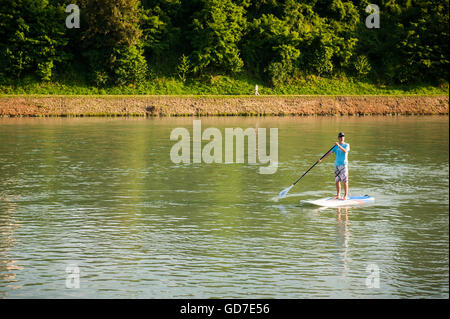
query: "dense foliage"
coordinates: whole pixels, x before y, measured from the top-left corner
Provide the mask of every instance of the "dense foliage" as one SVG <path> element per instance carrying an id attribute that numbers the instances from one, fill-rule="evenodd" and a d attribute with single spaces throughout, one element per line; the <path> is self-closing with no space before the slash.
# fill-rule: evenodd
<path id="1" fill-rule="evenodd" d="M 277 87 L 299 83 L 305 78 L 313 76 L 332 78 L 349 77 L 381 84 L 448 83 L 449 54 L 448 47 L 449 0 L 379 0 L 380 28 L 368 28 L 365 23 L 368 14 L 365 10 L 370 3 L 366 0 L 121 0 L 74 0 L 81 10 L 80 28 L 67 28 L 65 23 L 67 2 L 60 0 L 0 0 L 0 83 L 12 83 L 30 78 L 42 82 L 51 82 L 60 79 L 76 78 L 98 87 L 138 85 L 144 82 L 162 76 L 178 78 L 184 82 L 194 79 L 211 81 L 217 75 L 253 78 Z"/>

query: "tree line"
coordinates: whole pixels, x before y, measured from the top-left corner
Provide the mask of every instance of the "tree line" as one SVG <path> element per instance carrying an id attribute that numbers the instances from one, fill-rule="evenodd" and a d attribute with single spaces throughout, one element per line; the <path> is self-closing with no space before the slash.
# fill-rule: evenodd
<path id="1" fill-rule="evenodd" d="M 15 82 L 29 76 L 39 81 L 49 81 L 76 73 L 85 76 L 87 82 L 97 86 L 118 85 L 137 85 L 156 76 L 175 76 L 184 81 L 215 75 L 243 75 L 261 80 L 274 86 L 281 86 L 306 76 L 332 77 L 340 75 L 387 84 L 434 83 L 448 82 L 449 53 L 448 44 L 449 0 L 378 0 L 380 23 L 379 28 L 369 28 L 365 25 L 368 14 L 365 9 L 372 2 L 364 0 L 101 0 L 0 0 L 0 77 L 2 82 Z M 70 3 L 74 3 L 80 8 L 80 28 L 67 28 L 65 21 L 69 14 L 65 10 Z"/>

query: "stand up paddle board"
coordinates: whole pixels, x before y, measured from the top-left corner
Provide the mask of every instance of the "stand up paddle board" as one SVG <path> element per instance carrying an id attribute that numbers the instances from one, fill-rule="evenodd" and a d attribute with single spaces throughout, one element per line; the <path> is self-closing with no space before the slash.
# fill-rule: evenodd
<path id="1" fill-rule="evenodd" d="M 374 202 L 375 198 L 368 195 L 363 195 L 365 196 L 349 196 L 347 200 L 336 199 L 333 197 L 309 201 L 301 201 L 301 203 L 307 203 L 320 206 L 329 207 L 351 206 L 367 204 L 368 203 Z"/>

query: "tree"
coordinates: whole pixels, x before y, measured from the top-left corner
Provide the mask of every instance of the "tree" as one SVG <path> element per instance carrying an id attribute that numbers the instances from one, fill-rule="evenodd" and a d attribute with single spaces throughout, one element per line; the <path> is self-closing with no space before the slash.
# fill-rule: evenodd
<path id="1" fill-rule="evenodd" d="M 167 70 L 173 69 L 173 67 L 178 61 L 180 53 L 186 51 L 184 46 L 188 39 L 182 39 L 182 30 L 186 25 L 186 19 L 178 19 L 185 7 L 181 0 L 143 0 L 144 13 L 141 17 L 141 27 L 143 32 L 143 36 L 142 40 L 147 58 L 153 60 L 152 67 L 161 73 L 167 73 Z"/>
<path id="2" fill-rule="evenodd" d="M 362 22 L 358 31 L 359 43 L 357 47 L 358 54 L 366 55 L 375 72 L 379 81 L 384 82 L 409 83 L 425 82 L 429 81 L 436 82 L 448 81 L 449 50 L 448 46 L 449 0 L 407 1 L 389 1 L 385 0 L 380 2 L 380 8 L 382 8 L 381 25 L 380 29 L 367 29 Z M 362 2 L 362 6 L 367 4 Z"/>
<path id="3" fill-rule="evenodd" d="M 265 80 L 276 86 L 284 85 L 309 74 L 327 77 L 343 74 L 374 80 L 380 83 L 411 83 L 424 82 L 439 83 L 448 82 L 449 50 L 448 46 L 449 0 L 379 0 L 381 27 L 369 29 L 365 26 L 366 8 L 370 0 L 125 0 L 77 0 L 81 13 L 81 29 L 68 29 L 65 25 L 67 1 L 61 0 L 0 0 L 0 79 L 18 80 L 32 77 L 42 81 L 49 81 L 69 75 L 87 74 L 98 86 L 111 84 L 122 85 L 143 83 L 152 60 L 152 74 L 178 76 L 184 82 L 187 74 L 197 76 L 204 74 L 234 74 L 244 71 L 250 76 Z"/>
<path id="4" fill-rule="evenodd" d="M 265 13 L 249 22 L 249 30 L 243 39 L 242 48 L 245 62 L 250 71 L 260 75 L 264 74 L 270 78 L 272 83 L 276 82 L 280 85 L 300 73 L 308 73 L 320 75 L 331 75 L 337 70 L 342 70 L 348 67 L 357 42 L 356 30 L 359 14 L 352 2 L 338 0 L 328 1 L 303 1 L 286 0 L 282 1 L 264 1 L 265 6 L 271 8 L 271 12 Z M 253 12 L 250 16 L 257 16 Z M 260 6 L 255 6 L 260 10 Z"/>
<path id="5" fill-rule="evenodd" d="M 37 75 L 39 79 L 47 81 L 51 79 L 56 65 L 63 62 L 68 58 L 63 49 L 67 43 L 67 39 L 65 36 L 65 24 L 60 22 L 64 20 L 64 11 L 63 7 L 57 4 L 51 4 L 47 1 L 19 0 L 1 0 L 0 7 L 0 74 L 18 79 L 26 75 Z"/>
<path id="6" fill-rule="evenodd" d="M 449 1 L 413 1 L 412 5 L 406 8 L 403 12 L 401 22 L 398 26 L 402 31 L 403 39 L 397 43 L 396 49 L 403 62 L 397 65 L 398 74 L 394 78 L 400 82 L 422 82 L 428 80 L 432 80 L 433 82 L 448 81 L 449 52 L 448 47 L 448 41 L 449 33 L 448 29 L 449 19 Z"/>
<path id="7" fill-rule="evenodd" d="M 142 34 L 139 24 L 142 13 L 139 0 L 81 0 L 81 24 L 86 26 L 83 30 L 81 38 L 81 43 L 83 50 L 83 54 L 86 58 L 91 69 L 92 74 L 101 75 L 103 80 L 105 77 L 112 82 L 120 85 L 139 82 L 143 80 L 143 76 L 147 71 L 147 63 L 143 54 L 141 38 Z"/>
<path id="8" fill-rule="evenodd" d="M 198 74 L 201 72 L 212 72 L 235 73 L 241 71 L 243 64 L 238 47 L 238 43 L 241 39 L 243 31 L 246 26 L 245 11 L 245 7 L 232 0 L 202 0 L 203 6 L 201 10 L 193 14 L 191 27 L 190 42 L 193 49 L 190 59 L 192 62 L 194 72 Z"/>

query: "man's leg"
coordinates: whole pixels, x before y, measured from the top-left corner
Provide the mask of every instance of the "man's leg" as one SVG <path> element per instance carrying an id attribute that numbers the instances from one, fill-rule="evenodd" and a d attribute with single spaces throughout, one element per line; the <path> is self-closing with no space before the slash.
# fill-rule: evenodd
<path id="1" fill-rule="evenodd" d="M 343 185 L 344 183 L 344 193 L 345 191 L 344 198 L 342 199 L 347 200 L 348 198 L 348 182 L 344 182 Z"/>
<path id="2" fill-rule="evenodd" d="M 336 182 L 336 186 L 337 194 L 335 198 L 338 199 L 340 199 L 341 187 L 340 182 Z"/>
<path id="3" fill-rule="evenodd" d="M 348 198 L 349 179 L 348 176 L 348 167 L 347 165 L 345 166 L 343 182 L 344 184 L 344 190 L 345 192 L 344 196 L 344 200 L 347 200 Z"/>

